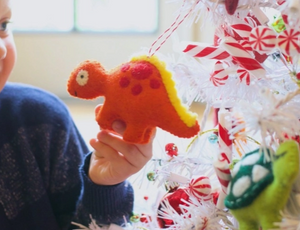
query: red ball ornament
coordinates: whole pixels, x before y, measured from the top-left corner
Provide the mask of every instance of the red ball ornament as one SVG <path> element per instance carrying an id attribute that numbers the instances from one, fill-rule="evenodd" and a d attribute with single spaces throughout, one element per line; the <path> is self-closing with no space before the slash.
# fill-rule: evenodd
<path id="1" fill-rule="evenodd" d="M 195 179 L 192 179 L 189 185 L 189 189 L 192 195 L 197 198 L 200 199 L 201 199 L 210 195 L 212 191 L 211 185 L 210 183 L 210 179 L 207 177 L 205 176 L 200 177 Z"/>
<path id="2" fill-rule="evenodd" d="M 152 221 L 152 220 L 151 216 L 146 214 L 142 213 L 140 218 L 140 222 L 144 223 L 148 223 Z"/>
<path id="3" fill-rule="evenodd" d="M 171 157 L 178 156 L 178 150 L 177 146 L 173 143 L 168 143 L 165 147 L 166 154 L 170 156 Z"/>
<path id="4" fill-rule="evenodd" d="M 187 193 L 186 189 L 180 188 L 179 188 L 175 190 L 175 191 L 167 193 L 162 199 L 162 200 L 159 205 L 158 210 L 162 210 L 163 205 L 164 201 L 166 201 L 167 200 L 172 207 L 178 214 L 182 214 L 182 212 L 179 206 L 182 205 L 183 205 L 187 206 L 188 205 L 181 200 L 189 201 L 189 196 Z M 175 225 L 174 224 L 173 220 L 169 219 L 165 219 L 161 217 L 160 218 L 160 214 L 157 218 L 158 224 L 160 228 L 167 228 L 173 225 Z"/>

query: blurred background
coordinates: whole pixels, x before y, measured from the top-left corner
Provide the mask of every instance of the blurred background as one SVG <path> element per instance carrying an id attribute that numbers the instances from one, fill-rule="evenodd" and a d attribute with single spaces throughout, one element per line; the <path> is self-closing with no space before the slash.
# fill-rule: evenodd
<path id="1" fill-rule="evenodd" d="M 149 49 L 151 45 L 175 20 L 179 12 L 182 1 L 154 0 L 53 0 L 13 0 L 13 16 L 11 25 L 14 31 L 14 35 L 18 53 L 18 60 L 10 79 L 13 82 L 20 82 L 33 85 L 49 91 L 61 98 L 67 105 L 79 129 L 87 141 L 96 135 L 99 128 L 94 120 L 94 107 L 103 101 L 101 98 L 91 101 L 87 101 L 70 97 L 66 89 L 67 80 L 71 71 L 83 60 L 90 59 L 99 61 L 108 69 L 114 68 L 124 62 L 128 61 L 130 57 L 144 49 Z M 204 42 L 211 42 L 213 38 L 213 29 L 211 25 L 205 24 L 204 33 L 199 33 L 200 29 L 197 23 L 190 25 L 183 23 L 173 34 L 181 40 Z M 177 139 L 171 135 L 164 133 L 159 136 L 159 143 L 155 143 L 159 152 L 164 148 L 164 143 L 177 141 L 177 144 L 185 146 L 189 140 Z M 159 51 L 165 55 L 172 55 L 174 51 L 173 39 L 169 38 Z M 199 113 L 201 120 L 201 111 L 203 111 L 203 105 L 192 105 L 191 109 Z"/>

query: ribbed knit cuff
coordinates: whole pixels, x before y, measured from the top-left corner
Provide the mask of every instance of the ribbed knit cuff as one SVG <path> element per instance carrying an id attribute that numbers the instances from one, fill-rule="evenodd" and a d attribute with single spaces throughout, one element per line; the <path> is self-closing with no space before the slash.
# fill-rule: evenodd
<path id="1" fill-rule="evenodd" d="M 83 178 L 84 192 L 83 190 L 82 204 L 87 207 L 90 212 L 99 216 L 124 216 L 128 217 L 132 212 L 133 206 L 133 189 L 129 182 L 125 181 L 116 185 L 106 186 L 94 184 L 88 177 L 88 172 L 91 154 L 90 154 L 85 157 L 84 164 L 81 169 L 81 173 Z"/>

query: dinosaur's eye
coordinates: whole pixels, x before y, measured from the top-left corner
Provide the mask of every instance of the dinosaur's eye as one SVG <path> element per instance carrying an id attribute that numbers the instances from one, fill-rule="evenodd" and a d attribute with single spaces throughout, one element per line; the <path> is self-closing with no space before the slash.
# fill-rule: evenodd
<path id="1" fill-rule="evenodd" d="M 86 85 L 88 81 L 89 77 L 89 75 L 87 71 L 85 70 L 80 70 L 77 75 L 76 80 L 79 85 L 82 86 Z"/>

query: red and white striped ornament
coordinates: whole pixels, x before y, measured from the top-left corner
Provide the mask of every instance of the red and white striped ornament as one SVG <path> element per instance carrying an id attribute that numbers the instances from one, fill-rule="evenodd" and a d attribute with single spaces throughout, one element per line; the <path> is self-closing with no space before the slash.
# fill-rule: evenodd
<path id="1" fill-rule="evenodd" d="M 219 60 L 230 60 L 231 58 L 229 53 L 228 53 L 223 49 L 217 46 L 210 46 L 206 44 L 202 43 L 199 43 L 195 44 L 191 44 L 187 45 L 183 52 L 193 57 L 203 58 Z"/>
<path id="2" fill-rule="evenodd" d="M 282 53 L 288 56 L 293 56 L 300 53 L 300 31 L 295 30 L 292 28 L 287 28 L 287 29 L 280 33 L 277 39 L 277 44 Z"/>
<path id="3" fill-rule="evenodd" d="M 225 70 L 221 61 L 217 61 L 215 64 L 213 73 L 211 74 L 210 81 L 216 86 L 225 85 L 226 82 L 228 78 L 228 74 Z"/>
<path id="4" fill-rule="evenodd" d="M 266 26 L 259 26 L 254 28 L 253 28 L 250 34 L 249 38 L 249 42 L 252 48 L 257 51 L 261 53 L 265 53 L 269 52 L 275 48 L 276 46 L 276 42 L 277 36 L 275 32 L 270 28 Z"/>
<path id="5" fill-rule="evenodd" d="M 193 178 L 189 184 L 189 189 L 191 194 L 195 197 L 199 199 L 201 199 L 210 195 L 212 191 L 210 180 L 208 177 L 204 176 L 194 179 Z"/>
<path id="6" fill-rule="evenodd" d="M 244 82 L 246 85 L 250 85 L 251 79 L 251 77 L 248 71 L 242 68 L 238 68 L 237 71 L 238 76 L 240 80 L 240 82 Z"/>
<path id="7" fill-rule="evenodd" d="M 231 173 L 229 167 L 228 159 L 226 154 L 225 153 L 221 153 L 218 160 L 214 163 L 214 167 L 216 174 L 221 186 L 221 191 L 223 194 L 227 194 L 227 190 L 229 183 L 231 179 Z"/>
<path id="8" fill-rule="evenodd" d="M 239 66 L 247 70 L 249 73 L 258 78 L 261 78 L 265 76 L 265 69 L 261 66 L 259 62 L 252 57 L 250 53 L 241 46 L 234 38 L 230 37 L 225 37 L 227 38 L 223 39 L 220 45 L 221 46 L 229 53 L 231 54 L 234 61 L 236 61 Z"/>
<path id="9" fill-rule="evenodd" d="M 237 42 L 247 51 L 252 55 L 253 49 L 249 41 L 247 40 L 241 40 Z"/>
<path id="10" fill-rule="evenodd" d="M 257 25 L 255 21 L 255 20 L 250 17 L 246 17 L 244 20 L 240 20 L 235 23 L 231 24 L 230 27 L 244 40 L 248 40 L 249 38 L 250 33 L 253 28 Z"/>
<path id="11" fill-rule="evenodd" d="M 231 179 L 231 173 L 229 167 L 230 164 L 232 159 L 232 145 L 233 143 L 228 132 L 229 130 L 232 126 L 231 122 L 227 120 L 228 116 L 230 116 L 230 112 L 224 109 L 220 109 L 218 113 L 218 119 L 219 123 L 218 126 L 219 132 L 218 130 L 219 138 L 218 137 L 219 145 L 219 153 L 218 157 L 214 163 L 214 168 L 218 179 L 220 183 L 221 187 L 220 195 L 218 200 L 217 207 L 221 209 L 224 207 L 224 200 L 225 196 L 227 193 L 227 188 L 229 183 Z"/>
<path id="12" fill-rule="evenodd" d="M 237 42 L 246 50 L 247 51 L 248 51 L 251 56 L 260 63 L 262 63 L 267 59 L 268 55 L 264 53 L 262 53 L 262 54 L 253 49 L 249 41 L 247 40 L 241 40 Z"/>

